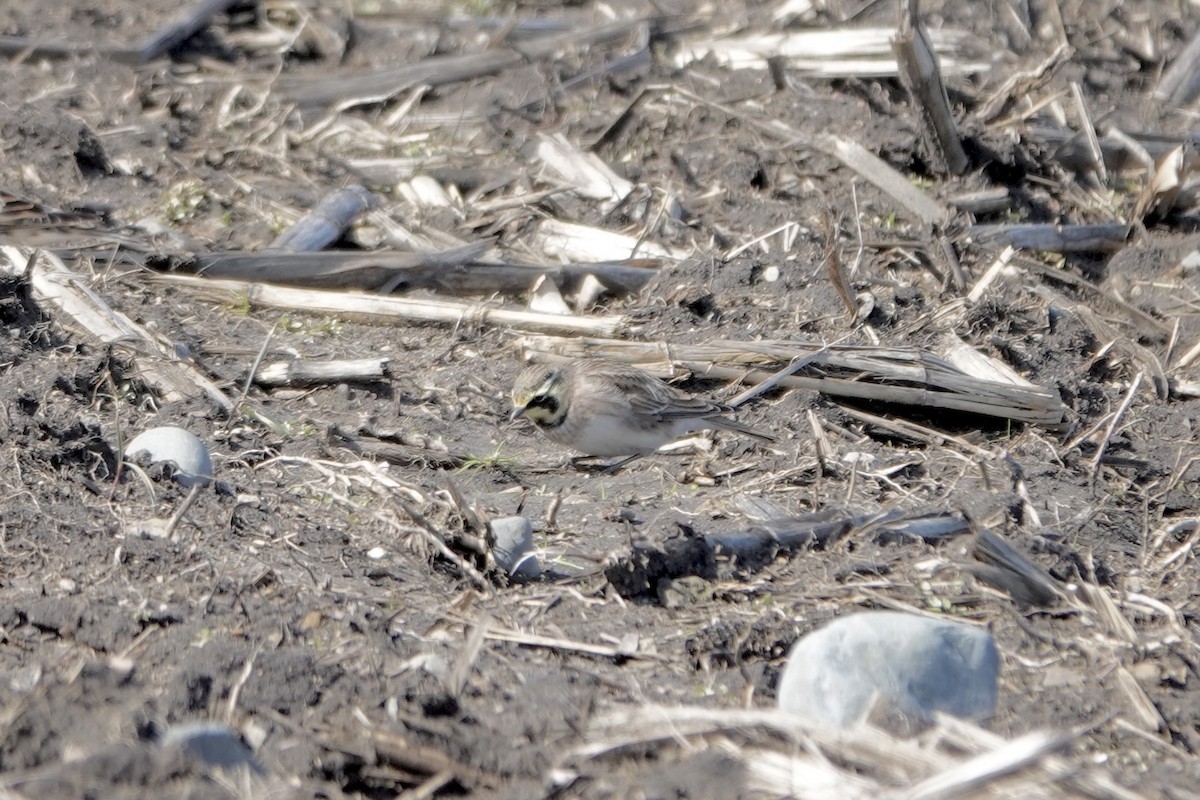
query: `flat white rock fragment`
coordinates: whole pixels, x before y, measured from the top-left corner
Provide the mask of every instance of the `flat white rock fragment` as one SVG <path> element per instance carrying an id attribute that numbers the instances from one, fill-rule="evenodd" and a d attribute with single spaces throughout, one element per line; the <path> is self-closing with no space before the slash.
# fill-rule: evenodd
<path id="1" fill-rule="evenodd" d="M 201 439 L 183 428 L 171 426 L 164 426 L 146 430 L 134 438 L 126 448 L 125 459 L 132 459 L 140 453 L 147 453 L 152 463 L 173 462 L 176 470 L 174 477 L 181 484 L 190 488 L 196 484 L 205 485 L 212 481 L 213 467 L 208 447 Z"/>
<path id="2" fill-rule="evenodd" d="M 982 719 L 994 713 L 1000 660 L 993 638 L 986 631 L 960 623 L 899 612 L 883 611 L 854 614 L 837 620 L 801 638 L 792 649 L 778 689 L 779 709 L 838 727 L 852 727 L 869 714 L 873 717 L 880 713 L 915 724 L 927 723 L 935 711 L 970 719 Z"/>

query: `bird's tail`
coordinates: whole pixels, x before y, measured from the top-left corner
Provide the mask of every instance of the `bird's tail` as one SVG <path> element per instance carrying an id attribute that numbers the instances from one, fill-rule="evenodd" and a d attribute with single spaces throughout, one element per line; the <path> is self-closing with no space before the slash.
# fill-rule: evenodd
<path id="1" fill-rule="evenodd" d="M 746 425 L 732 418 L 721 416 L 705 417 L 705 422 L 709 424 L 714 428 L 725 429 L 754 437 L 764 441 L 773 442 L 777 441 L 777 437 Z"/>

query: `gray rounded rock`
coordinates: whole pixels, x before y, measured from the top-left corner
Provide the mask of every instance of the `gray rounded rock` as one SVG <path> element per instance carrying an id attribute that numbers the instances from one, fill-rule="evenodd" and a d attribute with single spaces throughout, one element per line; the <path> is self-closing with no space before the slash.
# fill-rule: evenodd
<path id="1" fill-rule="evenodd" d="M 532 525 L 527 518 L 520 516 L 494 518 L 488 523 L 494 538 L 493 553 L 497 565 L 514 577 L 529 580 L 534 580 L 541 576 L 541 569 L 537 558 L 533 552 L 533 534 Z"/>
<path id="2" fill-rule="evenodd" d="M 189 488 L 195 485 L 206 485 L 212 480 L 213 467 L 208 447 L 201 439 L 185 429 L 173 426 L 163 426 L 149 429 L 136 436 L 126 447 L 124 458 L 131 459 L 144 452 L 152 463 L 171 462 L 175 467 L 175 480 Z"/>
<path id="3" fill-rule="evenodd" d="M 169 729 L 161 741 L 163 747 L 176 747 L 188 755 L 201 761 L 210 766 L 227 769 L 245 765 L 255 772 L 262 772 L 262 767 L 238 735 L 226 726 L 220 724 L 207 722 L 196 722 L 177 725 Z"/>
<path id="4" fill-rule="evenodd" d="M 920 725 L 930 720 L 934 711 L 970 719 L 990 717 L 996 706 L 1000 657 L 992 636 L 984 630 L 953 621 L 935 619 L 900 612 L 882 611 L 858 613 L 835 621 L 801 638 L 793 647 L 779 685 L 778 706 L 783 710 L 838 727 L 850 727 L 877 711 Z"/>

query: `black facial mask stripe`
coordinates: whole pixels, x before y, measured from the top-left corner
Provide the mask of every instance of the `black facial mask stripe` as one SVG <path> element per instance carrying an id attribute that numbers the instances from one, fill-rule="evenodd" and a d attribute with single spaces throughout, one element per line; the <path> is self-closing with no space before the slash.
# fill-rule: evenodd
<path id="1" fill-rule="evenodd" d="M 557 414 L 560 406 L 559 401 L 554 397 L 547 395 L 539 395 L 531 400 L 527 405 L 527 408 L 536 408 L 545 409 L 552 417 Z M 534 419 L 535 423 L 544 428 L 553 428 L 562 425 L 566 419 L 566 414 L 554 422 L 548 422 Z"/>

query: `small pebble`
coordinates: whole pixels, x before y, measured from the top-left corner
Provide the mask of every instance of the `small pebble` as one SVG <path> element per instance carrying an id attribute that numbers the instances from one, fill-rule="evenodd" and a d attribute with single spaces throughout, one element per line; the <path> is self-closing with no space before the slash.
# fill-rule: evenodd
<path id="1" fill-rule="evenodd" d="M 242 736 L 246 743 L 252 750 L 256 751 L 265 743 L 268 733 L 265 727 L 254 721 L 248 721 L 242 727 Z"/>

